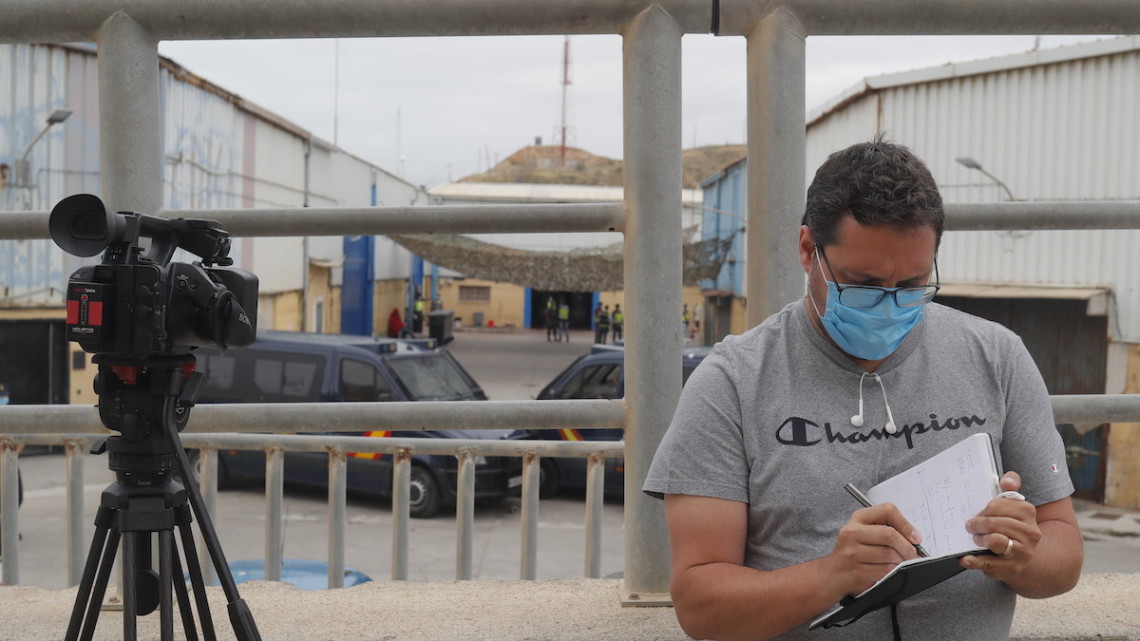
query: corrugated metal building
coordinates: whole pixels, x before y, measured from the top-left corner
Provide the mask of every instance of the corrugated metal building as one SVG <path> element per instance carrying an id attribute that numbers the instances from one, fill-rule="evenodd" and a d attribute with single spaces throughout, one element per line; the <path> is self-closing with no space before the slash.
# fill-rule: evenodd
<path id="1" fill-rule="evenodd" d="M 868 78 L 807 117 L 807 183 L 829 153 L 884 132 L 890 140 L 907 145 L 927 162 L 947 202 L 1017 200 L 1140 200 L 1140 37 L 1133 36 L 1017 55 Z M 943 283 L 939 301 L 1003 323 L 1022 335 L 1053 393 L 1140 393 L 1140 231 L 1093 231 L 949 232 L 944 238 L 938 261 Z M 1140 507 L 1140 429 L 1090 426 L 1062 426 L 1079 495 Z M 706 231 L 717 210 L 744 213 L 744 162 L 710 178 L 705 186 Z M 729 289 L 737 297 L 745 291 L 741 281 L 723 278 L 709 290 Z M 970 157 L 1007 187 L 955 160 Z"/>
<path id="2" fill-rule="evenodd" d="M 425 191 L 316 137 L 309 132 L 193 74 L 168 59 L 161 60 L 159 82 L 163 124 L 163 172 L 165 209 L 397 205 L 428 204 Z M 48 210 L 64 196 L 79 192 L 100 193 L 99 127 L 97 57 L 94 45 L 14 45 L 0 46 L 0 211 Z M 235 263 L 260 275 L 259 325 L 263 327 L 336 331 L 341 327 L 344 248 L 350 239 L 318 237 L 237 239 L 234 244 Z M 49 240 L 0 240 L 0 354 L 8 344 L 50 345 L 62 351 L 63 284 L 74 267 L 94 261 L 67 256 Z M 410 254 L 389 241 L 381 240 L 364 252 L 375 277 L 359 285 L 368 291 L 353 298 L 362 303 L 347 310 L 354 322 L 371 309 L 376 279 L 406 280 L 410 273 Z M 66 372 L 55 370 L 48 385 L 26 385 L 27 390 L 12 389 L 13 402 L 30 403 L 62 402 L 68 397 Z M 74 113 L 38 138 L 50 113 L 65 108 Z M 14 380 L 5 362 L 35 357 L 0 359 L 0 379 Z M 371 318 L 366 324 L 382 329 L 384 318 Z"/>
<path id="3" fill-rule="evenodd" d="M 426 204 L 423 190 L 316 137 L 304 129 L 194 75 L 168 59 L 161 60 L 160 97 L 164 111 L 164 197 L 166 209 L 209 208 L 393 205 Z M 11 89 L 0 103 L 0 166 L 6 179 L 0 186 L 0 208 L 11 211 L 48 209 L 63 196 L 84 191 L 99 192 L 99 145 L 96 49 L 93 45 L 0 45 L 0 85 Z M 242 239 L 241 264 L 262 274 L 262 293 L 273 294 L 302 289 L 302 265 L 284 265 L 281 260 L 301 254 L 302 240 L 298 239 Z M 35 260 L 58 265 L 52 274 L 36 269 L 34 274 L 4 277 L 23 266 L 23 261 L 10 260 L 14 252 L 4 250 L 0 278 L 9 289 L 7 304 L 26 306 L 13 297 L 26 294 L 41 280 L 59 287 L 62 267 L 50 241 L 32 241 L 54 256 Z M 54 128 L 30 150 L 30 180 L 23 184 L 14 173 L 24 147 L 43 126 L 45 117 L 59 107 L 71 109 L 75 114 Z M 309 240 L 309 257 L 314 260 L 336 263 L 341 259 L 341 239 L 320 237 Z M 407 252 L 392 263 L 404 267 L 390 277 L 407 278 Z M 59 303 L 57 293 L 26 298 L 37 303 Z M 376 266 L 383 271 L 390 265 L 386 262 Z"/>

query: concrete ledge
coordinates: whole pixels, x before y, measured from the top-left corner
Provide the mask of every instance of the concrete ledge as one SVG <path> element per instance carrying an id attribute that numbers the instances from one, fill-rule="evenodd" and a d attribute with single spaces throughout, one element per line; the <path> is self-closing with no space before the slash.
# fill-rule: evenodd
<path id="1" fill-rule="evenodd" d="M 264 641 L 337 640 L 416 640 L 577 641 L 686 640 L 670 608 L 623 608 L 619 598 L 619 580 L 579 580 L 538 582 L 495 582 L 487 581 L 419 583 L 377 582 L 335 591 L 306 592 L 281 583 L 244 583 L 239 588 L 254 614 Z M 1093 574 L 1083 576 L 1080 585 L 1071 593 L 1043 601 L 1020 600 L 1011 638 L 1018 641 L 1140 640 L 1140 574 Z M 25 641 L 63 638 L 76 590 L 52 590 L 15 586 L 0 588 L 0 640 Z M 219 639 L 233 639 L 220 588 L 208 590 Z M 122 639 L 121 615 L 116 612 L 103 612 L 94 639 Z M 139 639 L 158 639 L 157 617 L 153 615 L 140 620 Z M 182 639 L 181 625 L 176 621 L 176 638 Z"/>

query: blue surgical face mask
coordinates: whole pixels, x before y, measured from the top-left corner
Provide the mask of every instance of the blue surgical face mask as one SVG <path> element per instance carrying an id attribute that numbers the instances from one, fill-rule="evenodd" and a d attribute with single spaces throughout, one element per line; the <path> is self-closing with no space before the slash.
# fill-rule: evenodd
<path id="1" fill-rule="evenodd" d="M 825 309 L 822 315 L 809 291 L 809 297 L 828 336 L 847 354 L 865 360 L 881 360 L 893 353 L 922 319 L 924 306 L 900 307 L 893 296 L 884 296 L 877 305 L 867 308 L 853 308 L 839 303 L 839 290 L 834 282 L 826 280 L 828 287 L 828 293 Z"/>

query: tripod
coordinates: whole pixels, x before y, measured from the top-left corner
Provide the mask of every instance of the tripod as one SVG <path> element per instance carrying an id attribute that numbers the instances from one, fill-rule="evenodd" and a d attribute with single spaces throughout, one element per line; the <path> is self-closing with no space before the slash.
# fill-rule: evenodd
<path id="1" fill-rule="evenodd" d="M 98 354 L 92 359 L 100 366 L 94 387 L 100 398 L 99 411 L 104 426 L 120 432 L 94 447 L 92 454 L 108 452 L 110 469 L 116 473 L 116 480 L 104 490 L 95 521 L 96 527 L 65 638 L 69 641 L 91 641 L 97 624 L 101 605 L 120 541 L 122 545 L 123 585 L 123 641 L 137 641 L 137 618 L 159 610 L 161 641 L 173 641 L 174 620 L 173 601 L 176 597 L 187 641 L 199 639 L 174 535 L 177 528 L 205 641 L 216 640 L 191 528 L 191 506 L 199 518 L 203 539 L 221 582 L 231 623 L 238 641 L 261 641 L 251 611 L 239 595 L 209 515 L 192 480 L 191 466 L 177 434 L 187 422 L 202 376 L 193 372 L 195 361 L 192 355 L 152 356 L 137 360 Z M 159 569 L 155 573 L 151 559 L 155 534 L 158 542 Z M 179 469 L 186 486 L 174 479 Z"/>

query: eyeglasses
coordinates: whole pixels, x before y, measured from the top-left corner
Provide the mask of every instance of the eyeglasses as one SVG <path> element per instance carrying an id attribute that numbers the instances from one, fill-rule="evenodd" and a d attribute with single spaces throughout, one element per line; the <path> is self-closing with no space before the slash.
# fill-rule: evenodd
<path id="1" fill-rule="evenodd" d="M 938 274 L 937 260 L 933 261 L 936 280 L 935 284 L 890 288 L 861 285 L 840 285 L 820 244 L 815 244 L 816 252 L 826 266 L 839 293 L 838 299 L 841 304 L 853 308 L 868 308 L 876 306 L 888 295 L 893 296 L 896 303 L 901 307 L 916 307 L 929 303 L 940 289 L 940 278 Z"/>

